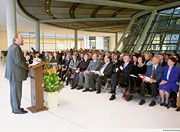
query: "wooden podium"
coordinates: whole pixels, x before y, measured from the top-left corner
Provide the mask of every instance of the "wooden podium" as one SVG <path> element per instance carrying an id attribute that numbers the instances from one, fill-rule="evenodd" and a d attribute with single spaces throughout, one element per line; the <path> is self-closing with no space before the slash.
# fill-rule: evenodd
<path id="1" fill-rule="evenodd" d="M 48 64 L 44 62 L 42 62 L 33 66 L 29 69 L 30 78 L 32 79 L 30 79 L 31 85 L 31 107 L 26 108 L 31 111 L 33 113 L 39 112 L 42 111 L 47 110 L 47 109 L 44 105 L 43 91 L 44 91 L 42 86 L 43 78 L 43 65 Z"/>

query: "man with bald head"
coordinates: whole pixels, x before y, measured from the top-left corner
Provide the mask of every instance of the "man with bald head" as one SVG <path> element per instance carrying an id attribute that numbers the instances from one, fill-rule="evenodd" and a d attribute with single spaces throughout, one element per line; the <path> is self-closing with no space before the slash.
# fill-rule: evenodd
<path id="1" fill-rule="evenodd" d="M 147 68 L 147 70 L 145 74 L 143 75 L 148 77 L 151 79 L 149 80 L 143 80 L 145 81 L 141 83 L 141 96 L 142 98 L 140 102 L 139 101 L 139 105 L 143 105 L 145 102 L 145 88 L 147 88 L 147 89 L 151 94 L 152 100 L 150 104 L 149 105 L 149 106 L 153 106 L 157 104 L 156 103 L 155 99 L 158 89 L 159 82 L 161 81 L 163 72 L 163 66 L 162 68 L 159 64 L 159 60 L 158 56 L 154 56 L 152 59 L 152 65 L 149 65 Z"/>
<path id="2" fill-rule="evenodd" d="M 21 49 L 20 46 L 23 45 L 23 36 L 22 38 L 21 34 L 16 34 L 13 41 L 13 44 L 10 45 L 8 49 L 7 60 L 6 65 L 5 78 L 7 78 L 9 80 L 10 84 L 10 100 L 12 111 L 12 113 L 17 114 L 23 114 L 28 112 L 23 109 L 24 108 L 20 108 L 22 95 L 22 81 L 25 80 L 26 80 L 27 76 L 28 63 L 27 65 Z"/>

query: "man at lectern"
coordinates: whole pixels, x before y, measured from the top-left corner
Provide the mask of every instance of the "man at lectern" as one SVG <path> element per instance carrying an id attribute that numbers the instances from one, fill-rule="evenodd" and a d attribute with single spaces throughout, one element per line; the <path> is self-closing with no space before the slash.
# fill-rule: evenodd
<path id="1" fill-rule="evenodd" d="M 5 78 L 7 78 L 9 80 L 10 84 L 10 100 L 12 111 L 12 113 L 17 114 L 24 114 L 28 112 L 24 110 L 24 109 L 20 107 L 21 103 L 22 93 L 22 81 L 26 80 L 27 76 L 28 64 L 27 65 L 21 49 L 20 46 L 23 45 L 23 36 L 22 38 L 21 34 L 16 34 L 13 41 L 13 44 L 10 45 L 8 49 L 7 60 L 6 65 Z"/>

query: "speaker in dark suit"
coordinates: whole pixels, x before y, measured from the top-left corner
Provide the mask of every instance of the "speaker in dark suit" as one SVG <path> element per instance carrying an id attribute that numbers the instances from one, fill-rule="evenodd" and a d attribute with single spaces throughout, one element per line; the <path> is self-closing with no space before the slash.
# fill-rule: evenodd
<path id="1" fill-rule="evenodd" d="M 26 80 L 27 76 L 27 74 L 28 64 L 27 64 L 22 52 L 20 45 L 23 45 L 23 39 L 21 35 L 17 33 L 14 39 L 14 43 L 9 46 L 8 51 L 6 66 L 5 77 L 6 78 L 9 80 L 10 84 L 10 100 L 12 111 L 13 113 L 18 114 L 23 114 L 28 112 L 21 108 L 20 109 L 21 104 L 22 92 L 22 81 Z"/>

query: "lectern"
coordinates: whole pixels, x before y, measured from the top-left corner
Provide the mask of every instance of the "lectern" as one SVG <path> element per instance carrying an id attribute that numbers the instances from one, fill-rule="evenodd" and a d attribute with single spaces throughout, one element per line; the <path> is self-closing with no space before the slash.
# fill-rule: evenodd
<path id="1" fill-rule="evenodd" d="M 31 107 L 26 108 L 31 111 L 33 113 L 39 112 L 44 110 L 48 110 L 47 109 L 44 105 L 43 96 L 43 89 L 42 85 L 43 79 L 43 65 L 48 64 L 44 62 L 41 62 L 41 63 L 34 65 L 29 69 L 31 88 Z"/>

